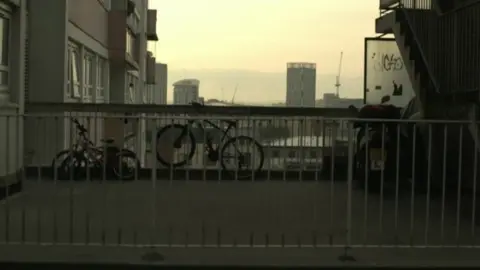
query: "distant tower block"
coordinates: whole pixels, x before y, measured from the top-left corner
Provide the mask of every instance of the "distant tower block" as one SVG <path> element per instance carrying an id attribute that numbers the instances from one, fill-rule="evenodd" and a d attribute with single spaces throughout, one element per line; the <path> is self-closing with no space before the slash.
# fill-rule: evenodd
<path id="1" fill-rule="evenodd" d="M 316 64 L 312 63 L 287 63 L 287 85 L 286 102 L 286 106 L 291 107 L 315 107 L 316 91 Z"/>

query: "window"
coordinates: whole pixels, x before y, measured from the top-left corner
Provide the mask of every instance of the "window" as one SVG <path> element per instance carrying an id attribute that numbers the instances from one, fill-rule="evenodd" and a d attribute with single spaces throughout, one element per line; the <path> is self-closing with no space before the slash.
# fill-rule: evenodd
<path id="1" fill-rule="evenodd" d="M 103 99 L 105 98 L 105 90 L 109 76 L 107 66 L 107 60 L 100 57 L 98 57 L 97 60 L 97 70 L 96 75 L 97 73 L 96 88 L 96 98 Z"/>
<path id="2" fill-rule="evenodd" d="M 278 150 L 273 150 L 272 152 L 272 156 L 273 158 L 277 158 L 281 155 L 280 154 Z"/>
<path id="3" fill-rule="evenodd" d="M 315 159 L 317 158 L 317 152 L 312 150 L 311 152 L 310 150 L 310 158 Z"/>
<path id="4" fill-rule="evenodd" d="M 125 102 L 128 103 L 136 103 L 136 96 L 138 84 L 138 78 L 133 75 L 129 73 L 127 73 L 127 83 L 126 87 L 127 91 L 125 93 Z"/>
<path id="5" fill-rule="evenodd" d="M 93 95 L 93 88 L 94 70 L 93 61 L 95 56 L 89 53 L 85 53 L 84 57 L 83 70 L 83 97 L 86 98 L 91 98 Z"/>
<path id="6" fill-rule="evenodd" d="M 143 99 L 144 103 L 149 104 L 153 103 L 152 100 L 152 85 L 145 84 L 143 94 Z"/>
<path id="7" fill-rule="evenodd" d="M 135 46 L 136 38 L 132 31 L 129 29 L 127 29 L 126 34 L 126 53 L 133 57 L 135 56 Z"/>
<path id="8" fill-rule="evenodd" d="M 135 12 L 127 18 L 127 21 L 128 25 L 133 32 L 133 33 L 137 33 L 140 32 L 140 19 L 139 14 L 136 13 L 138 12 Z"/>
<path id="9" fill-rule="evenodd" d="M 9 47 L 10 38 L 9 40 L 10 32 L 10 22 L 8 17 L 4 14 L 0 12 L 0 39 L 1 37 L 0 44 L 0 91 L 6 92 L 8 91 L 9 77 Z"/>
<path id="10" fill-rule="evenodd" d="M 296 155 L 295 151 L 289 151 L 288 153 L 288 157 L 291 158 L 295 158 L 296 156 Z"/>
<path id="11" fill-rule="evenodd" d="M 69 44 L 68 51 L 68 55 L 67 60 L 68 64 L 67 73 L 68 71 L 67 87 L 66 92 L 69 97 L 78 98 L 81 96 L 80 91 L 80 68 L 79 70 L 80 64 L 80 57 L 79 48 L 73 44 Z"/>

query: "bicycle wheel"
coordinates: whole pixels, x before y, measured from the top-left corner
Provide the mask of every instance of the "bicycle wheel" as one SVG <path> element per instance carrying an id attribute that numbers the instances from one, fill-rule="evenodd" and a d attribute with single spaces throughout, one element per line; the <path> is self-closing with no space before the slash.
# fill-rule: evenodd
<path id="1" fill-rule="evenodd" d="M 122 150 L 116 154 L 116 159 L 115 164 L 112 164 L 112 168 L 113 172 L 117 179 L 122 180 L 134 180 L 136 175 L 138 176 L 141 165 L 135 153 L 129 150 Z"/>
<path id="2" fill-rule="evenodd" d="M 63 150 L 56 154 L 56 155 L 52 161 L 51 169 L 52 171 L 52 178 L 58 180 L 79 180 L 86 176 L 86 171 L 87 161 L 85 157 L 80 153 L 74 151 L 68 150 Z"/>
<path id="3" fill-rule="evenodd" d="M 164 127 L 157 132 L 156 140 L 157 144 L 156 155 L 159 162 L 163 165 L 167 167 L 178 167 L 183 166 L 189 162 L 193 157 L 196 148 L 196 144 L 195 139 L 192 132 L 190 131 L 179 140 L 178 140 L 182 134 L 185 128 L 185 125 L 176 124 L 172 124 Z M 182 149 L 182 146 L 185 146 L 185 151 L 180 151 L 184 153 L 176 154 L 175 155 L 174 150 Z M 180 156 L 180 161 L 176 162 L 174 161 L 177 156 Z M 175 145 L 177 141 L 181 144 Z"/>
<path id="4" fill-rule="evenodd" d="M 249 178 L 261 171 L 264 161 L 264 153 L 263 148 L 254 138 L 247 136 L 235 136 L 226 141 L 221 150 L 221 165 L 223 169 L 236 177 L 236 178 L 241 179 Z M 245 148 L 243 146 L 254 146 L 254 151 L 249 151 L 243 152 L 241 148 Z M 227 165 L 236 165 L 236 168 L 231 169 L 227 168 Z M 257 165 L 255 166 L 250 166 L 256 161 Z"/>

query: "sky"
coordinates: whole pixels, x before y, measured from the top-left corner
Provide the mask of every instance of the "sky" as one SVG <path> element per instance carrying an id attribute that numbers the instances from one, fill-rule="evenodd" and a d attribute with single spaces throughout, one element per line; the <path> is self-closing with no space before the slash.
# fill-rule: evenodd
<path id="1" fill-rule="evenodd" d="M 363 77 L 364 37 L 375 35 L 375 19 L 378 15 L 378 0 L 243 0 L 239 1 L 229 0 L 150 0 L 149 7 L 158 10 L 157 21 L 158 42 L 150 47 L 159 62 L 167 63 L 169 69 L 184 70 L 187 74 L 189 70 L 218 69 L 231 69 L 250 70 L 262 72 L 285 72 L 287 62 L 313 62 L 317 64 L 317 74 L 337 74 L 340 52 L 344 52 L 342 77 Z"/>

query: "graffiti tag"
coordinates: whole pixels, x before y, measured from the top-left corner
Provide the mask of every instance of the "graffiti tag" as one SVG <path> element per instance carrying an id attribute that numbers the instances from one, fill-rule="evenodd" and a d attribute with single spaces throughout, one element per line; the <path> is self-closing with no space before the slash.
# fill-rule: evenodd
<path id="1" fill-rule="evenodd" d="M 373 61 L 375 61 L 374 65 L 374 69 L 378 71 L 398 71 L 403 69 L 403 61 L 401 57 L 400 56 L 396 56 L 393 54 L 384 54 L 378 55 L 374 52 L 372 56 Z"/>

